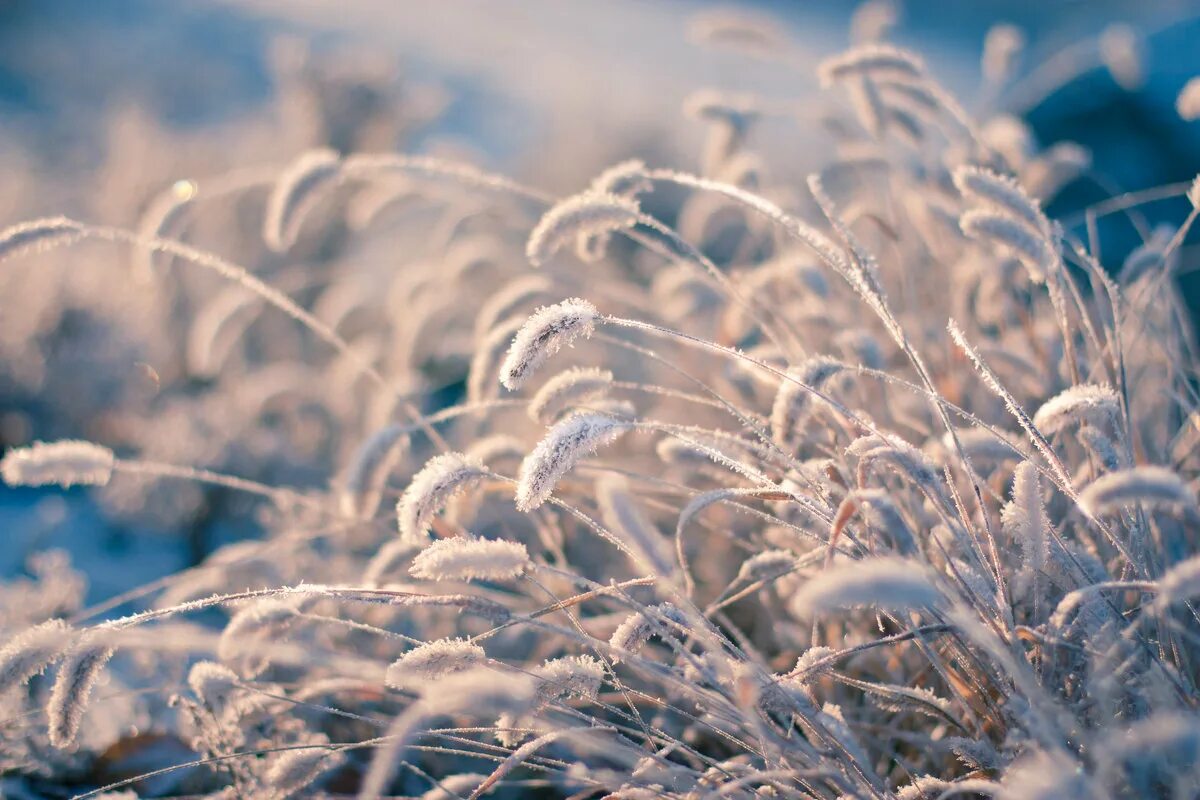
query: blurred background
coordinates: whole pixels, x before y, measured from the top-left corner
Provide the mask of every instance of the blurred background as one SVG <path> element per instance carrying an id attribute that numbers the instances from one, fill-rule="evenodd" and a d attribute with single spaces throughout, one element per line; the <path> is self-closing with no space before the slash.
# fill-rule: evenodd
<path id="1" fill-rule="evenodd" d="M 574 192 L 602 167 L 625 158 L 695 170 L 705 131 L 681 110 L 690 93 L 706 86 L 795 104 L 800 120 L 768 120 L 755 135 L 772 171 L 800 177 L 825 154 L 815 64 L 849 44 L 852 4 L 841 0 L 729 4 L 773 19 L 795 49 L 787 66 L 696 46 L 687 35 L 689 19 L 717 5 L 679 0 L 324 0 L 0 0 L 0 224 L 54 213 L 131 227 L 164 186 L 245 168 L 279 167 L 311 147 L 433 154 L 465 159 L 558 193 Z M 1200 123 L 1181 122 L 1173 106 L 1181 86 L 1200 71 L 1200 3 L 1195 0 L 901 1 L 893 41 L 922 53 L 937 76 L 975 113 L 1009 112 L 1025 118 L 1041 144 L 1070 140 L 1089 150 L 1104 179 L 1071 185 L 1050 210 L 1060 216 L 1121 191 L 1189 180 L 1200 171 Z M 281 482 L 319 487 L 328 481 L 329 458 L 298 459 L 200 424 L 194 406 L 144 402 L 154 418 L 125 419 L 115 412 L 155 393 L 169 357 L 149 358 L 142 339 L 97 322 L 96 301 L 126 315 L 137 302 L 130 287 L 88 275 L 89 249 L 65 262 L 68 288 L 90 302 L 63 300 L 64 283 L 43 284 L 36 258 L 2 266 L 0 317 L 0 444 L 125 431 L 132 446 L 145 425 L 155 445 L 204 463 L 253 464 Z M 239 507 L 166 485 L 149 493 L 105 497 L 99 506 L 84 492 L 0 490 L 1 572 L 8 577 L 52 569 L 30 554 L 61 547 L 88 581 L 93 599 L 196 563 L 220 544 L 256 534 L 255 517 Z M 1027 42 L 1017 85 L 998 97 L 980 91 L 980 53 L 986 33 L 998 21 L 1021 27 Z M 1118 73 L 1103 65 L 1098 40 L 1122 23 L 1136 35 L 1135 61 Z M 1200 303 L 1195 252 L 1185 247 L 1177 280 L 1194 314 Z M 1101 230 L 1101 245 L 1117 259 L 1137 242 L 1129 226 Z M 220 428 L 222 412 L 210 409 L 205 423 Z"/>

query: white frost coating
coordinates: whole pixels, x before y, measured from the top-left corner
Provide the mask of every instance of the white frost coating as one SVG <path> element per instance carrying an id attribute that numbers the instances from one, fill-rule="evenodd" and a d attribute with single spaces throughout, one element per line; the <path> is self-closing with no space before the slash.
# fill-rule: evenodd
<path id="1" fill-rule="evenodd" d="M 24 222 L 11 226 L 0 231 L 0 259 L 26 251 L 47 249 L 82 236 L 86 229 L 79 223 L 64 217 L 49 217 Z"/>
<path id="2" fill-rule="evenodd" d="M 1113 389 L 1105 385 L 1095 384 L 1082 384 L 1070 388 L 1053 397 L 1042 405 L 1033 417 L 1034 425 L 1044 434 L 1053 434 L 1074 423 L 1083 423 L 1099 426 L 1103 426 L 1116 420 L 1120 407 L 1118 397 Z"/>
<path id="3" fill-rule="evenodd" d="M 12 449 L 0 462 L 0 473 L 8 486 L 40 486 L 53 484 L 68 487 L 75 485 L 92 485 L 103 486 L 110 480 L 115 460 L 111 450 L 95 443 L 79 440 L 63 440 L 55 442 L 36 442 L 29 447 Z"/>
<path id="4" fill-rule="evenodd" d="M 906 51 L 888 45 L 864 44 L 822 61 L 818 68 L 818 73 L 822 86 L 828 86 L 837 81 L 858 76 L 865 76 L 877 80 L 916 80 L 924 75 L 924 65 L 920 58 Z"/>
<path id="5" fill-rule="evenodd" d="M 551 428 L 537 446 L 523 461 L 519 471 L 516 504 L 521 511 L 530 511 L 542 505 L 549 497 L 557 483 L 582 458 L 593 453 L 601 446 L 610 444 L 629 428 L 629 424 L 600 414 L 580 413 L 568 417 Z"/>
<path id="6" fill-rule="evenodd" d="M 546 661 L 535 673 L 543 682 L 538 685 L 538 697 L 544 701 L 555 700 L 571 694 L 589 700 L 595 700 L 605 676 L 604 664 L 597 659 L 587 655 L 564 657 Z"/>
<path id="7" fill-rule="evenodd" d="M 402 538 L 407 541 L 416 542 L 424 539 L 432 517 L 454 496 L 483 479 L 488 473 L 481 463 L 461 453 L 444 453 L 432 459 L 415 475 L 397 503 L 398 526 Z"/>
<path id="8" fill-rule="evenodd" d="M 482 664 L 486 661 L 486 652 L 480 647 L 464 639 L 442 639 L 423 644 L 407 652 L 388 667 L 384 682 L 391 688 L 415 691 L 425 688 L 426 684 Z"/>
<path id="9" fill-rule="evenodd" d="M 1007 213 L 986 209 L 971 209 L 960 217 L 960 228 L 965 235 L 982 243 L 1006 250 L 1019 260 L 1035 283 L 1043 283 L 1055 265 L 1057 256 L 1049 241 L 1026 224 Z"/>
<path id="10" fill-rule="evenodd" d="M 963 195 L 976 203 L 990 207 L 998 211 L 1011 213 L 1014 218 L 1031 226 L 1043 237 L 1048 237 L 1051 232 L 1050 223 L 1035 200 L 1028 196 L 1022 187 L 1013 179 L 976 166 L 961 166 L 954 171 L 953 178 L 955 185 Z"/>
<path id="11" fill-rule="evenodd" d="M 653 189 L 653 184 L 648 177 L 645 163 L 637 159 L 630 159 L 614 165 L 604 170 L 592 181 L 590 188 L 593 192 L 628 197 L 633 197 Z"/>
<path id="12" fill-rule="evenodd" d="M 1196 512 L 1197 504 L 1195 493 L 1174 471 L 1158 466 L 1138 466 L 1130 469 L 1109 473 L 1095 480 L 1080 493 L 1079 504 L 1090 516 L 1118 512 L 1126 506 L 1137 504 L 1149 509 L 1184 510 Z"/>
<path id="13" fill-rule="evenodd" d="M 604 396 L 612 385 L 613 375 L 611 371 L 594 368 L 570 368 L 547 380 L 530 401 L 528 408 L 529 415 L 532 420 L 544 424 L 550 424 L 572 405 L 583 403 Z"/>
<path id="14" fill-rule="evenodd" d="M 1161 606 L 1165 606 L 1193 598 L 1200 594 L 1200 556 L 1194 556 L 1174 565 L 1165 572 L 1159 582 L 1159 593 L 1158 602 Z"/>
<path id="15" fill-rule="evenodd" d="M 660 618 L 664 618 L 678 626 L 685 627 L 689 624 L 687 618 L 677 607 L 670 603 L 663 603 L 647 609 L 649 613 L 637 612 L 626 618 L 614 631 L 609 640 L 609 645 L 617 650 L 638 653 L 656 632 L 674 630 L 671 625 L 664 624 Z M 621 661 L 620 656 L 613 656 L 613 662 Z"/>
<path id="16" fill-rule="evenodd" d="M 571 197 L 558 203 L 545 214 L 531 232 L 526 247 L 526 255 L 533 266 L 540 266 L 562 248 L 579 237 L 595 237 L 634 227 L 638 222 L 640 215 L 638 204 L 631 198 L 609 193 L 600 193 L 588 191 Z"/>
<path id="17" fill-rule="evenodd" d="M 74 742 L 95 684 L 114 651 L 104 643 L 93 640 L 82 645 L 69 654 L 59 669 L 46 708 L 49 738 L 52 745 L 61 749 L 69 746 Z"/>
<path id="18" fill-rule="evenodd" d="M 61 620 L 53 619 L 27 629 L 11 638 L 0 651 L 0 693 L 22 684 L 45 669 L 50 663 L 60 657 L 69 644 L 72 636 L 72 630 Z"/>
<path id="19" fill-rule="evenodd" d="M 554 305 L 541 308 L 529 317 L 516 333 L 500 371 L 500 381 L 508 390 L 517 390 L 525 380 L 563 346 L 570 344 L 579 337 L 587 338 L 593 331 L 599 312 L 593 304 L 580 298 L 571 298 Z"/>
<path id="20" fill-rule="evenodd" d="M 196 698 L 214 710 L 220 710 L 232 692 L 237 688 L 240 681 L 237 675 L 230 668 L 215 662 L 203 661 L 195 664 L 189 672 L 187 682 Z"/>
<path id="21" fill-rule="evenodd" d="M 938 604 L 941 597 L 926 569 L 914 562 L 896 558 L 882 557 L 844 564 L 819 574 L 804 584 L 791 600 L 792 611 L 800 618 L 808 619 L 819 613 L 860 606 L 867 606 L 896 611 L 917 609 Z"/>
<path id="22" fill-rule="evenodd" d="M 263 241 L 274 251 L 281 252 L 289 248 L 296 240 L 305 213 L 309 211 L 322 189 L 334 182 L 340 176 L 341 164 L 339 155 L 334 150 L 321 148 L 304 153 L 285 169 L 274 186 L 267 202 L 263 226 Z"/>
<path id="23" fill-rule="evenodd" d="M 816 356 L 787 371 L 787 375 L 795 380 L 782 380 L 780 384 L 773 403 L 770 421 L 772 437 L 776 442 L 786 445 L 794 441 L 798 433 L 798 426 L 815 396 L 811 394 L 810 389 L 822 391 L 829 380 L 845 369 L 845 365 L 834 359 L 823 356 Z"/>
<path id="24" fill-rule="evenodd" d="M 522 543 L 509 541 L 457 537 L 435 541 L 415 557 L 410 572 L 414 577 L 433 580 L 501 580 L 519 577 L 530 564 L 528 552 Z"/>

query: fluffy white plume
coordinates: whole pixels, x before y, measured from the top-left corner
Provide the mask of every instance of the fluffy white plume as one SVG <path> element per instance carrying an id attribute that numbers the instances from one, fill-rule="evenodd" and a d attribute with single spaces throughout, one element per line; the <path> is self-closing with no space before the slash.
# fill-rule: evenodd
<path id="1" fill-rule="evenodd" d="M 535 448 L 523 461 L 519 470 L 516 503 L 519 510 L 528 511 L 537 508 L 549 498 L 558 482 L 583 457 L 595 453 L 598 448 L 612 443 L 630 428 L 630 424 L 606 415 L 590 413 L 578 413 L 568 417 L 550 428 Z"/>
<path id="2" fill-rule="evenodd" d="M 0 462 L 0 474 L 9 486 L 39 486 L 52 484 L 67 487 L 74 485 L 105 485 L 110 480 L 114 464 L 114 455 L 111 450 L 95 443 L 79 440 L 64 440 L 53 442 L 36 442 L 29 447 L 12 449 Z"/>
<path id="3" fill-rule="evenodd" d="M 1013 179 L 982 168 L 971 166 L 961 166 L 954 171 L 953 178 L 955 184 L 963 195 L 977 204 L 990 207 L 994 210 L 1011 214 L 1014 218 L 1027 224 L 1042 237 L 1049 237 L 1051 233 L 1050 223 L 1035 200 L 1029 197 L 1019 184 Z"/>
<path id="4" fill-rule="evenodd" d="M 595 700 L 605 676 L 604 664 L 597 659 L 586 655 L 564 657 L 546 661 L 536 672 L 541 681 L 538 688 L 539 697 L 546 702 L 572 695 L 588 700 Z"/>
<path id="5" fill-rule="evenodd" d="M 452 674 L 464 671 L 485 663 L 486 653 L 483 648 L 464 639 L 442 639 L 423 644 L 409 651 L 391 664 L 386 671 L 385 682 L 391 688 L 415 691 L 426 689 L 428 684 Z"/>
<path id="6" fill-rule="evenodd" d="M 297 238 L 304 216 L 319 197 L 321 191 L 336 181 L 340 175 L 341 161 L 337 152 L 330 149 L 315 149 L 303 154 L 284 170 L 272 190 L 267 202 L 263 226 L 263 238 L 268 247 L 277 252 L 282 252 L 292 246 Z"/>
<path id="7" fill-rule="evenodd" d="M 533 266 L 541 266 L 565 245 L 578 238 L 590 238 L 632 228 L 638 223 L 640 212 L 637 202 L 630 197 L 608 193 L 601 193 L 589 191 L 571 197 L 558 203 L 545 214 L 530 234 L 526 248 L 526 255 Z"/>
<path id="8" fill-rule="evenodd" d="M 1094 384 L 1082 384 L 1067 389 L 1044 403 L 1033 417 L 1034 425 L 1045 434 L 1053 434 L 1074 423 L 1083 423 L 1103 427 L 1115 421 L 1119 414 L 1120 406 L 1117 394 L 1109 386 Z"/>
<path id="9" fill-rule="evenodd" d="M 823 86 L 852 77 L 866 76 L 876 80 L 912 81 L 922 77 L 924 73 L 923 61 L 913 54 L 888 45 L 876 44 L 864 44 L 821 62 L 818 67 L 818 74 Z"/>
<path id="10" fill-rule="evenodd" d="M 307 788 L 323 774 L 335 769 L 345 762 L 345 755 L 339 751 L 321 747 L 310 747 L 287 751 L 276 756 L 264 775 L 265 781 L 279 797 L 291 796 Z"/>
<path id="11" fill-rule="evenodd" d="M 1056 264 L 1057 253 L 1050 242 L 1026 224 L 1008 213 L 985 209 L 973 209 L 964 213 L 960 219 L 960 226 L 964 234 L 986 245 L 1000 248 L 1016 257 L 1026 269 L 1032 282 L 1043 283 Z"/>
<path id="12" fill-rule="evenodd" d="M 97 638 L 90 641 L 85 641 L 69 654 L 59 668 L 46 709 L 49 738 L 54 747 L 65 748 L 74 742 L 93 689 L 102 671 L 113 654 L 113 649 Z"/>
<path id="13" fill-rule="evenodd" d="M 1200 595 L 1200 556 L 1194 556 L 1172 566 L 1164 573 L 1159 582 L 1159 595 L 1158 602 L 1164 606 L 1190 599 Z"/>
<path id="14" fill-rule="evenodd" d="M 424 541 L 432 517 L 440 511 L 451 498 L 486 477 L 488 471 L 481 463 L 461 453 L 444 453 L 432 459 L 415 475 L 397 503 L 396 509 L 400 534 L 404 540 L 412 542 Z"/>
<path id="15" fill-rule="evenodd" d="M 547 380 L 530 401 L 528 408 L 530 418 L 543 424 L 551 424 L 565 411 L 573 405 L 582 404 L 605 395 L 611 387 L 614 375 L 609 371 L 595 368 L 570 368 Z"/>
<path id="16" fill-rule="evenodd" d="M 553 305 L 538 309 L 519 329 L 501 366 L 500 381 L 509 390 L 517 390 L 529 376 L 565 345 L 569 345 L 577 338 L 590 336 L 599 314 L 595 306 L 581 298 L 572 298 Z"/>
<path id="17" fill-rule="evenodd" d="M 663 603 L 647 609 L 647 612 L 636 612 L 627 617 L 614 631 L 609 640 L 610 646 L 618 650 L 633 653 L 639 652 L 656 632 L 664 631 L 675 634 L 674 625 L 685 627 L 689 624 L 686 616 L 672 603 Z M 619 653 L 612 660 L 621 661 Z"/>
<path id="18" fill-rule="evenodd" d="M 1136 504 L 1148 509 L 1161 509 L 1197 512 L 1197 502 L 1195 492 L 1173 471 L 1159 466 L 1139 466 L 1104 475 L 1092 482 L 1080 493 L 1079 504 L 1090 516 L 1119 512 L 1124 507 Z"/>
<path id="19" fill-rule="evenodd" d="M 192 667 L 188 675 L 188 684 L 197 699 L 215 711 L 219 711 L 233 692 L 239 685 L 240 681 L 236 673 L 224 665 L 209 661 L 200 661 Z"/>
<path id="20" fill-rule="evenodd" d="M 414 558 L 410 573 L 415 577 L 432 580 L 466 581 L 478 579 L 489 580 L 503 580 L 519 577 L 530 564 L 528 552 L 522 543 L 509 541 L 460 537 L 436 540 Z"/>
<path id="21" fill-rule="evenodd" d="M 860 606 L 867 606 L 894 611 L 909 610 L 938 605 L 941 597 L 928 571 L 917 563 L 897 558 L 879 557 L 841 565 L 807 580 L 791 599 L 791 608 L 798 617 L 808 619 L 819 613 Z"/>
<path id="22" fill-rule="evenodd" d="M 789 446 L 799 435 L 798 427 L 815 399 L 809 389 L 824 391 L 827 382 L 845 369 L 845 365 L 835 359 L 823 356 L 816 356 L 787 371 L 787 375 L 795 380 L 781 380 L 773 403 L 770 420 L 772 436 L 781 445 Z"/>
<path id="23" fill-rule="evenodd" d="M 0 651 L 0 694 L 13 687 L 23 684 L 61 656 L 71 642 L 73 632 L 62 620 L 52 619 L 23 631 L 10 639 Z"/>

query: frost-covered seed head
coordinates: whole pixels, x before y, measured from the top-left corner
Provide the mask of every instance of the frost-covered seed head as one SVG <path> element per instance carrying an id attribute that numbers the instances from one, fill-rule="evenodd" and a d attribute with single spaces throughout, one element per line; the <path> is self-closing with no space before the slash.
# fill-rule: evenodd
<path id="1" fill-rule="evenodd" d="M 899 22 L 901 13 L 896 0 L 864 0 L 855 9 L 850 21 L 851 39 L 856 44 L 876 43 L 885 38 L 890 30 Z"/>
<path id="2" fill-rule="evenodd" d="M 611 166 L 599 174 L 592 182 L 590 188 L 592 192 L 629 197 L 635 197 L 642 193 L 652 191 L 654 187 L 648 176 L 645 163 L 637 159 L 630 159 Z"/>
<path id="3" fill-rule="evenodd" d="M 802 682 L 807 683 L 811 682 L 816 678 L 832 670 L 836 663 L 830 658 L 835 655 L 835 651 L 830 648 L 822 646 L 815 646 L 807 649 L 797 660 L 792 672 L 795 677 Z"/>
<path id="4" fill-rule="evenodd" d="M 103 486 L 110 480 L 114 464 L 114 455 L 111 450 L 95 443 L 79 440 L 63 440 L 54 442 L 36 442 L 29 447 L 12 449 L 0 462 L 0 474 L 9 486 L 30 486 L 59 485 L 65 487 L 76 485 L 92 485 Z"/>
<path id="5" fill-rule="evenodd" d="M 908 477 L 924 488 L 935 490 L 940 485 L 938 477 L 939 473 L 936 467 L 924 453 L 898 436 L 891 434 L 869 434 L 854 441 L 846 450 L 847 455 L 858 457 L 860 473 L 878 463 L 883 464 Z"/>
<path id="6" fill-rule="evenodd" d="M 537 671 L 537 675 L 543 682 L 539 684 L 538 693 L 541 699 L 548 702 L 572 695 L 588 700 L 595 700 L 606 674 L 602 661 L 587 655 L 564 657 L 546 661 Z"/>
<path id="7" fill-rule="evenodd" d="M 867 606 L 888 610 L 912 610 L 938 605 L 941 597 L 926 569 L 912 561 L 888 557 L 880 557 L 845 564 L 817 575 L 806 582 L 791 600 L 791 609 L 799 618 L 810 619 L 816 614 L 854 607 Z"/>
<path id="8" fill-rule="evenodd" d="M 385 684 L 394 689 L 417 691 L 425 689 L 428 683 L 440 680 L 452 674 L 465 671 L 485 663 L 486 653 L 483 648 L 464 639 L 442 639 L 423 644 L 407 652 L 388 667 L 385 678 Z"/>
<path id="9" fill-rule="evenodd" d="M 239 686 L 239 678 L 231 669 L 219 663 L 208 661 L 200 661 L 192 667 L 188 675 L 188 685 L 198 700 L 215 710 L 222 708 L 231 694 Z"/>
<path id="10" fill-rule="evenodd" d="M 572 298 L 553 305 L 538 309 L 518 330 L 500 370 L 500 381 L 508 390 L 516 390 L 543 364 L 564 346 L 570 344 L 579 337 L 588 338 L 593 331 L 600 312 L 591 303 L 579 298 Z"/>
<path id="11" fill-rule="evenodd" d="M 1036 572 L 1044 571 L 1048 552 L 1048 542 L 1050 535 L 1049 522 L 1046 516 L 1037 469 L 1029 462 L 1021 462 L 1014 471 L 1012 502 L 1004 507 L 1001 517 L 1004 528 L 1009 537 L 1020 546 L 1026 567 Z"/>
<path id="12" fill-rule="evenodd" d="M 464 581 L 477 580 L 504 580 L 519 577 L 530 564 L 529 555 L 524 545 L 518 542 L 460 537 L 436 540 L 414 558 L 410 572 L 414 577 L 431 580 Z"/>
<path id="13" fill-rule="evenodd" d="M 0 694 L 11 688 L 21 685 L 40 672 L 61 656 L 71 643 L 73 632 L 62 620 L 53 619 L 27 629 L 11 638 L 0 651 Z"/>
<path id="14" fill-rule="evenodd" d="M 1200 556 L 1193 556 L 1170 567 L 1163 575 L 1159 582 L 1159 592 L 1158 603 L 1164 607 L 1176 603 L 1180 603 L 1200 595 Z"/>
<path id="15" fill-rule="evenodd" d="M 531 232 L 526 248 L 527 259 L 535 266 L 541 266 L 566 245 L 580 237 L 587 238 L 605 235 L 632 228 L 637 225 L 640 217 L 640 210 L 636 201 L 630 197 L 608 193 L 600 193 L 589 191 L 574 196 L 560 202 L 546 213 Z"/>
<path id="16" fill-rule="evenodd" d="M 1034 283 L 1043 283 L 1056 264 L 1057 253 L 1049 241 L 1027 224 L 1008 213 L 984 209 L 973 209 L 964 213 L 960 219 L 960 226 L 964 234 L 986 245 L 996 247 L 1016 257 L 1025 268 Z"/>
<path id="17" fill-rule="evenodd" d="M 464 454 L 450 452 L 433 458 L 415 475 L 397 503 L 398 524 L 401 537 L 410 542 L 424 541 L 433 516 L 439 512 L 451 498 L 486 477 L 488 471 L 481 463 Z"/>
<path id="18" fill-rule="evenodd" d="M 312 747 L 287 751 L 277 755 L 264 775 L 264 779 L 279 797 L 288 797 L 308 787 L 323 774 L 339 767 L 345 762 L 345 756 L 342 752 L 321 747 Z"/>
<path id="19" fill-rule="evenodd" d="M 283 252 L 294 244 L 305 215 L 319 196 L 320 191 L 332 184 L 340 176 L 341 160 L 337 152 L 330 149 L 315 149 L 303 154 L 284 170 L 272 190 L 267 202 L 263 226 L 263 238 L 268 247 L 277 252 Z"/>
<path id="20" fill-rule="evenodd" d="M 570 368 L 547 380 L 530 401 L 528 408 L 529 415 L 535 422 L 550 425 L 565 411 L 573 405 L 584 404 L 591 400 L 604 396 L 612 386 L 613 375 L 610 371 L 594 368 Z"/>
<path id="21" fill-rule="evenodd" d="M 864 44 L 825 60 L 817 67 L 822 86 L 829 86 L 836 82 L 853 77 L 867 77 L 877 80 L 913 81 L 922 77 L 924 73 L 924 63 L 916 56 L 906 51 L 888 45 L 876 44 Z"/>
<path id="22" fill-rule="evenodd" d="M 968 165 L 957 168 L 953 174 L 954 183 L 961 193 L 975 204 L 981 205 L 1002 213 L 1009 213 L 1016 219 L 1027 224 L 1045 238 L 1051 234 L 1050 224 L 1039 206 L 1014 179 L 983 168 Z"/>
<path id="23" fill-rule="evenodd" d="M 1097 384 L 1082 384 L 1067 389 L 1044 403 L 1033 417 L 1034 424 L 1043 434 L 1055 434 L 1071 424 L 1087 424 L 1103 428 L 1117 419 L 1120 411 L 1119 399 L 1115 391 L 1109 386 Z"/>
<path id="24" fill-rule="evenodd" d="M 815 397 L 809 390 L 824 391 L 827 382 L 846 368 L 844 364 L 830 357 L 816 356 L 787 371 L 787 375 L 794 379 L 781 381 L 773 403 L 770 421 L 773 439 L 782 444 L 787 444 L 795 440 L 799 432 L 797 428 Z"/>
<path id="25" fill-rule="evenodd" d="M 52 745 L 58 748 L 68 747 L 74 742 L 93 689 L 101 673 L 114 652 L 113 648 L 97 640 L 85 642 L 68 655 L 59 668 L 46 709 L 49 739 Z"/>
<path id="26" fill-rule="evenodd" d="M 1149 509 L 1158 509 L 1197 512 L 1197 502 L 1195 493 L 1174 471 L 1158 466 L 1138 466 L 1129 469 L 1110 473 L 1097 478 L 1080 493 L 1079 504 L 1091 517 L 1118 512 L 1124 507 L 1137 504 Z"/>
<path id="27" fill-rule="evenodd" d="M 1108 25 L 1102 32 L 1100 39 L 1100 49 L 1101 59 L 1118 85 L 1127 91 L 1133 91 L 1140 88 L 1144 80 L 1143 54 L 1140 37 L 1131 26 L 1121 23 Z"/>
<path id="28" fill-rule="evenodd" d="M 552 426 L 535 448 L 523 461 L 519 470 L 516 503 L 519 510 L 530 511 L 542 505 L 550 496 L 558 482 L 583 457 L 595 453 L 598 448 L 612 443 L 629 429 L 629 424 L 608 416 L 591 413 L 576 413 Z"/>
<path id="29" fill-rule="evenodd" d="M 619 651 L 638 653 L 656 632 L 664 629 L 668 632 L 673 631 L 673 626 L 663 622 L 664 619 L 676 625 L 685 627 L 689 624 L 687 618 L 677 607 L 670 603 L 662 603 L 648 609 L 646 613 L 636 612 L 628 617 L 615 629 L 609 640 L 609 645 Z M 613 657 L 614 661 L 621 661 L 619 654 Z"/>
<path id="30" fill-rule="evenodd" d="M 796 556 L 792 552 L 784 550 L 767 550 L 756 554 L 742 563 L 738 573 L 738 579 L 747 582 L 770 579 L 785 574 L 794 568 L 796 564 Z"/>

